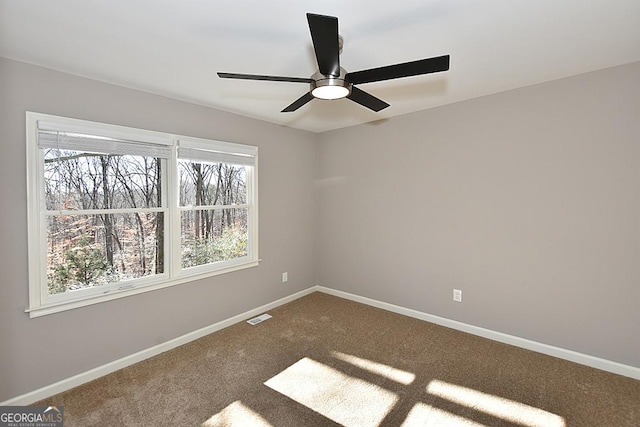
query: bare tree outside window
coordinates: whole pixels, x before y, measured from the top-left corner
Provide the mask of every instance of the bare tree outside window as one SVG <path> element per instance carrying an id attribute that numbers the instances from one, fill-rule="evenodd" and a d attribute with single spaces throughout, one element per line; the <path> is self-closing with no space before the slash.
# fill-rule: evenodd
<path id="1" fill-rule="evenodd" d="M 158 207 L 161 180 L 157 170 L 160 166 L 160 160 L 141 156 L 95 154 L 66 150 L 46 149 L 44 155 L 44 174 L 46 211 L 60 211 L 60 215 L 48 215 L 47 279 L 50 293 L 58 293 L 162 273 L 163 264 L 158 264 L 156 254 L 163 245 L 162 232 L 158 232 L 158 224 L 162 222 L 163 213 L 148 210 Z M 120 211 L 112 214 L 110 210 Z"/>
<path id="2" fill-rule="evenodd" d="M 142 156 L 93 154 L 66 150 L 47 149 L 45 153 L 45 190 L 47 210 L 62 212 L 48 217 L 48 264 L 47 275 L 50 293 L 57 293 L 163 273 L 163 212 L 144 211 L 161 205 L 161 160 Z M 247 207 L 240 207 L 246 204 L 247 195 L 245 167 L 222 163 L 212 164 L 179 161 L 179 206 L 192 208 L 181 212 L 181 266 L 185 268 L 247 256 Z M 134 210 L 130 212 L 110 214 L 108 210 Z M 92 210 L 101 211 L 95 214 L 86 214 Z"/>
<path id="3" fill-rule="evenodd" d="M 185 268 L 247 256 L 247 207 L 232 207 L 242 205 L 247 202 L 246 172 L 244 167 L 221 163 L 213 164 L 179 161 L 180 206 L 192 208 L 182 211 L 181 218 L 182 267 Z"/>

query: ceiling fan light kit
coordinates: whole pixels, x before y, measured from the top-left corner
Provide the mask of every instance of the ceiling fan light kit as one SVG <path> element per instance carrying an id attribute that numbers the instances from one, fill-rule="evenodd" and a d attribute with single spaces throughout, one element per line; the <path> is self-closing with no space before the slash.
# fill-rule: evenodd
<path id="1" fill-rule="evenodd" d="M 327 76 L 323 75 L 318 72 L 311 77 L 311 94 L 316 98 L 328 100 L 331 100 L 344 98 L 350 95 L 352 84 L 345 80 L 346 71 L 342 68 L 340 68 L 340 76 L 336 77 L 331 75 Z"/>
<path id="2" fill-rule="evenodd" d="M 336 17 L 306 13 L 318 67 L 318 71 L 308 78 L 260 75 L 219 72 L 218 76 L 222 78 L 302 83 L 310 83 L 310 90 L 284 109 L 281 112 L 293 112 L 315 98 L 330 100 L 347 98 L 359 104 L 376 112 L 389 107 L 387 103 L 353 85 L 433 73 L 449 70 L 450 57 L 447 55 L 348 73 L 340 65 L 339 56 L 342 49 L 342 40 L 338 33 L 338 21 Z"/>

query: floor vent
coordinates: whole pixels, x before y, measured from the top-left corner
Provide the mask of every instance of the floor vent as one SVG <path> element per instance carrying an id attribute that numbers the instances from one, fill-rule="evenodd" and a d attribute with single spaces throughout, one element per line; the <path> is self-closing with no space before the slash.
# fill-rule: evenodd
<path id="1" fill-rule="evenodd" d="M 272 317 L 271 315 L 265 313 L 265 314 L 258 316 L 247 321 L 247 323 L 252 324 L 250 325 L 255 325 L 264 321 Z"/>

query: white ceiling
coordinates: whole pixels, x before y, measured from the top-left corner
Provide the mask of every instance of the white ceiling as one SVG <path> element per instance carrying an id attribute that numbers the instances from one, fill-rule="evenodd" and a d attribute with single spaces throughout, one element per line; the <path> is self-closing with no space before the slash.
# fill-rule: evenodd
<path id="1" fill-rule="evenodd" d="M 277 0 L 273 1 L 243 0 L 227 1 L 197 0 L 0 0 L 0 56 L 225 110 L 290 127 L 319 132 L 377 120 L 489 94 L 640 60 L 640 0 L 396 0 L 388 3 L 365 0 L 336 1 Z M 279 112 L 309 89 L 307 84 L 219 79 L 216 71 L 301 77 L 309 77 L 317 70 L 305 13 L 309 12 L 337 16 L 344 41 L 341 65 L 349 72 L 447 54 L 451 54 L 451 69 L 447 72 L 362 85 L 358 87 L 392 105 L 377 114 L 347 99 L 332 101 L 314 100 L 291 114 Z"/>

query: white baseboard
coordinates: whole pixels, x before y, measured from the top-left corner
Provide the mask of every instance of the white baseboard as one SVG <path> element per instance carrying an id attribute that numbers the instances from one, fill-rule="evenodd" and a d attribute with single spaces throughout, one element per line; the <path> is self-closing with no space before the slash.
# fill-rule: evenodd
<path id="1" fill-rule="evenodd" d="M 447 327 L 515 346 L 545 354 L 617 374 L 640 380 L 640 368 L 626 365 L 600 358 L 506 334 L 452 320 L 337 290 L 321 286 L 315 286 L 203 328 L 141 351 L 25 394 L 16 397 L 0 403 L 0 406 L 13 406 L 28 405 L 40 400 L 65 391 L 144 360 L 192 341 L 240 322 L 317 291 L 332 295 Z"/>
<path id="2" fill-rule="evenodd" d="M 90 370 L 22 395 L 16 397 L 0 403 L 0 406 L 23 406 L 65 391 L 144 360 L 182 345 L 250 318 L 319 290 L 314 286 L 307 289 L 288 296 L 214 324 L 165 342 Z"/>
<path id="3" fill-rule="evenodd" d="M 386 310 L 454 329 L 496 341 L 545 354 L 588 366 L 621 375 L 640 380 L 640 368 L 627 365 L 553 346 L 507 334 L 471 325 L 391 304 L 317 285 L 316 289 L 321 292 Z"/>

